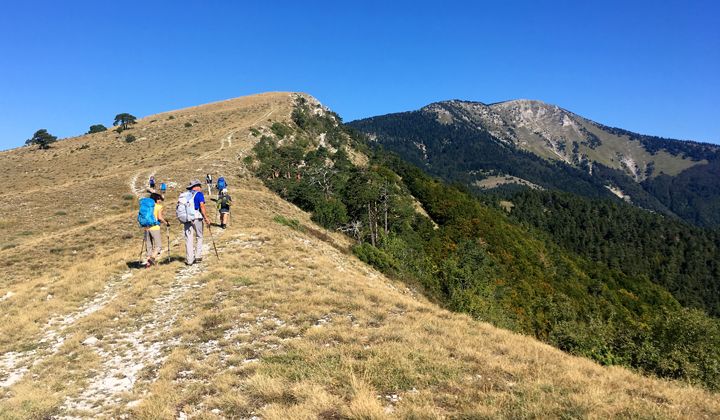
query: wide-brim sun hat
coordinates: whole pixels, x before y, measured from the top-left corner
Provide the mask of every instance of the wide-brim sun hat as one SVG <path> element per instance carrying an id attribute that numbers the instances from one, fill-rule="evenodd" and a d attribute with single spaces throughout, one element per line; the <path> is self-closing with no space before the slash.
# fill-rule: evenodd
<path id="1" fill-rule="evenodd" d="M 186 188 L 187 189 L 191 189 L 196 186 L 201 186 L 202 184 L 200 181 L 195 179 L 190 182 Z"/>

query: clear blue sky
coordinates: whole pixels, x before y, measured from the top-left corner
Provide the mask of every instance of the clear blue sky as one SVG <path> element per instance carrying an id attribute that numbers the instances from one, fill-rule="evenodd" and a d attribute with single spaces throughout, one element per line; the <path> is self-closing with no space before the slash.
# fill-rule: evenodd
<path id="1" fill-rule="evenodd" d="M 519 98 L 536 99 L 555 104 L 599 122 L 647 134 L 720 143 L 720 1 L 469 1 L 465 2 L 383 1 L 262 1 L 28 1 L 5 2 L 0 13 L 0 150 L 19 146 L 40 127 L 60 137 L 82 134 L 93 123 L 111 124 L 115 114 L 125 111 L 139 116 L 265 91 L 304 91 L 313 95 L 348 120 L 418 108 L 430 102 L 454 98 L 490 102 Z"/>

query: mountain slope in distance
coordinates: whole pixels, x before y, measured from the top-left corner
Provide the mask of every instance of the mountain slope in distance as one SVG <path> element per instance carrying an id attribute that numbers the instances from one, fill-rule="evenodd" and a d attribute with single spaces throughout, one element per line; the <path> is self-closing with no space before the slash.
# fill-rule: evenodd
<path id="1" fill-rule="evenodd" d="M 694 173 L 696 178 L 712 177 L 712 164 L 720 155 L 720 147 L 708 144 L 659 138 L 608 127 L 584 118 L 557 106 L 530 100 L 515 100 L 487 105 L 479 102 L 452 100 L 430 104 L 417 111 L 391 114 L 354 121 L 347 124 L 365 133 L 385 147 L 451 181 L 458 181 L 478 190 L 507 185 L 530 185 L 543 188 L 557 189 L 590 197 L 613 195 L 647 209 L 667 214 L 675 214 L 699 225 L 714 225 L 720 221 L 712 212 L 716 207 L 693 213 L 679 203 L 695 200 L 699 197 L 688 198 L 678 186 L 663 194 L 656 193 L 660 189 L 668 190 L 668 180 Z M 715 202 L 716 195 L 701 198 Z"/>

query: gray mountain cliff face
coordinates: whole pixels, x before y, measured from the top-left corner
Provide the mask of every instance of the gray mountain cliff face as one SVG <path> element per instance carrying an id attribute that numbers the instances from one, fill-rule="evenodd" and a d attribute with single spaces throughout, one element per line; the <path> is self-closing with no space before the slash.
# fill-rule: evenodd
<path id="1" fill-rule="evenodd" d="M 601 125 L 557 106 L 534 100 L 521 99 L 491 104 L 455 100 L 435 103 L 422 108 L 422 112 L 434 115 L 438 122 L 445 124 L 463 124 L 471 128 L 488 132 L 499 141 L 533 153 L 546 159 L 561 161 L 591 172 L 595 162 L 611 168 L 622 170 L 637 182 L 662 173 L 674 175 L 688 168 L 706 162 L 693 160 L 680 155 L 674 156 L 664 151 L 651 153 L 639 142 L 626 135 L 615 134 Z"/>

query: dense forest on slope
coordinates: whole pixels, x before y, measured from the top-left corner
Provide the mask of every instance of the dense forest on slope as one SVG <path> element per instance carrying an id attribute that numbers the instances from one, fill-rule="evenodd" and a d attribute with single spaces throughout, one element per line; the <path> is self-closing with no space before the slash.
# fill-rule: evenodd
<path id="1" fill-rule="evenodd" d="M 671 139 L 655 136 L 645 135 L 615 127 L 611 127 L 595 123 L 600 128 L 615 135 L 626 136 L 632 141 L 638 141 L 650 152 L 654 154 L 663 149 L 673 155 L 680 155 L 688 157 L 694 160 L 705 160 L 712 161 L 720 159 L 720 148 L 716 145 L 706 143 L 684 140 Z"/>
<path id="2" fill-rule="evenodd" d="M 657 177 L 643 182 L 643 187 L 656 197 L 676 214 L 684 219 L 700 226 L 711 227 L 720 227 L 720 160 L 716 159 L 705 165 L 699 165 L 688 169 L 673 177 L 664 174 Z"/>
<path id="3" fill-rule="evenodd" d="M 720 147 L 713 144 L 684 140 L 684 141 L 640 134 L 617 128 L 597 125 L 603 129 L 618 135 L 625 135 L 632 141 L 638 141 L 650 152 L 654 154 L 663 149 L 673 155 L 688 157 L 694 160 L 708 162 L 687 169 L 675 176 L 661 174 L 654 178 L 650 178 L 642 182 L 642 187 L 673 213 L 685 220 L 697 225 L 707 227 L 720 227 Z"/>
<path id="4" fill-rule="evenodd" d="M 472 127 L 461 124 L 443 124 L 431 115 L 418 111 L 413 111 L 370 118 L 351 122 L 348 126 L 365 133 L 373 133 L 375 140 L 388 150 L 396 153 L 404 159 L 449 182 L 461 183 L 478 192 L 474 185 L 475 181 L 487 175 L 508 175 L 521 178 L 547 189 L 559 190 L 590 197 L 616 198 L 604 187 L 610 183 L 618 186 L 629 194 L 636 205 L 662 213 L 670 213 L 668 207 L 650 194 L 624 173 L 597 163 L 593 165 L 593 174 L 559 161 L 548 161 L 532 153 L 519 149 L 511 144 L 501 142 L 481 127 Z"/>
<path id="5" fill-rule="evenodd" d="M 255 133 L 260 138 L 251 157 L 244 162 L 279 195 L 310 212 L 315 221 L 329 229 L 343 231 L 357 240 L 354 251 L 360 258 L 381 270 L 420 288 L 432 299 L 450 309 L 467 313 L 506 328 L 532 335 L 571 353 L 586 356 L 605 364 L 623 364 L 648 373 L 700 383 L 712 389 L 720 389 L 720 324 L 697 309 L 684 309 L 671 294 L 645 276 L 634 276 L 569 251 L 556 244 L 537 228 L 526 227 L 514 222 L 503 212 L 483 204 L 469 193 L 431 178 L 416 167 L 379 151 L 373 152 L 369 163 L 358 157 L 357 148 L 364 148 L 362 139 L 343 127 L 335 116 L 300 100 L 293 115 L 294 125 L 274 124 L 270 131 Z M 418 204 L 425 208 L 432 220 L 417 211 Z"/>
<path id="6" fill-rule="evenodd" d="M 554 241 L 569 250 L 637 278 L 647 278 L 669 290 L 685 306 L 701 308 L 716 317 L 720 316 L 720 232 L 702 229 L 671 218 L 641 210 L 623 203 L 617 203 L 606 200 L 593 200 L 558 192 L 522 190 L 507 198 L 514 204 L 511 214 L 512 219 L 547 232 Z"/>

